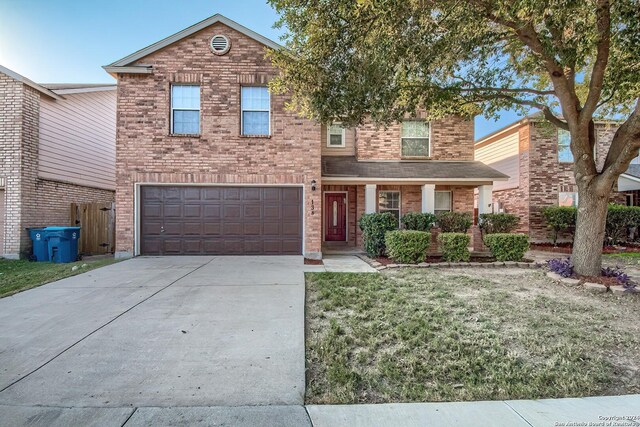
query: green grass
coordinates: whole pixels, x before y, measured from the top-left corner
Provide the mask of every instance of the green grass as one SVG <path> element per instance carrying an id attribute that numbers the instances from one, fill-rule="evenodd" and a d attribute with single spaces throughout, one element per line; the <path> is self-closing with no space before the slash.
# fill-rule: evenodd
<path id="1" fill-rule="evenodd" d="M 640 252 L 619 252 L 621 253 L 607 254 L 604 255 L 604 260 L 610 262 L 608 263 L 615 262 L 625 265 L 640 265 Z"/>
<path id="2" fill-rule="evenodd" d="M 112 258 L 91 260 L 65 264 L 58 264 L 42 262 L 31 262 L 24 260 L 12 260 L 0 259 L 0 297 L 4 297 L 54 281 L 85 272 L 117 262 Z M 76 271 L 72 271 L 73 266 L 80 266 Z M 87 266 L 82 268 L 83 263 Z"/>
<path id="3" fill-rule="evenodd" d="M 633 298 L 622 302 L 611 296 L 595 296 L 574 288 L 567 289 L 548 282 L 542 273 L 525 271 L 523 277 L 501 278 L 496 270 L 493 277 L 485 277 L 477 270 L 468 275 L 428 270 L 405 270 L 390 275 L 329 273 L 307 274 L 307 331 L 306 352 L 308 373 L 306 402 L 323 404 L 549 398 L 605 394 L 636 393 L 640 391 L 640 378 L 634 373 L 632 382 L 625 379 L 627 364 L 637 365 L 634 349 L 640 348 L 640 300 Z"/>

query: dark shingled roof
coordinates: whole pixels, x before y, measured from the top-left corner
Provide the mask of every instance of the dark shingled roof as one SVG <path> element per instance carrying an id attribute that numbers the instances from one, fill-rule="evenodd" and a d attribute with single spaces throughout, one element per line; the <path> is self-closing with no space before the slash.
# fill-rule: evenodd
<path id="1" fill-rule="evenodd" d="M 635 177 L 640 178 L 640 164 L 631 164 L 626 171 L 625 174 L 630 175 Z"/>
<path id="2" fill-rule="evenodd" d="M 322 177 L 329 177 L 389 178 L 408 179 L 414 178 L 419 179 L 464 179 L 491 180 L 507 180 L 508 176 L 478 161 L 441 161 L 437 160 L 419 161 L 359 161 L 353 156 L 322 156 Z"/>

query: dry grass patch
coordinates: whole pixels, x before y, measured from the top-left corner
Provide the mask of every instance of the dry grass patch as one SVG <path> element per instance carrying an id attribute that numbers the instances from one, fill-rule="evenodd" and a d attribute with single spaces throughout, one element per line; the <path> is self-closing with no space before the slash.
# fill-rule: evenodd
<path id="1" fill-rule="evenodd" d="M 550 281 L 539 271 L 510 269 L 456 270 L 412 269 L 383 274 L 316 273 L 307 275 L 307 403 L 353 403 L 545 398 L 628 393 L 640 393 L 640 361 L 636 358 L 640 348 L 640 298 L 593 295 L 576 288 L 567 288 Z"/>

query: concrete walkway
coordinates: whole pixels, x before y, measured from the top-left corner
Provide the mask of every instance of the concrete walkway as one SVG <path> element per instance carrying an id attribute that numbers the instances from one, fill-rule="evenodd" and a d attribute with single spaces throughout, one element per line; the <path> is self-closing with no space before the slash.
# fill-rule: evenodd
<path id="1" fill-rule="evenodd" d="M 332 255 L 324 255 L 322 260 L 324 265 L 305 265 L 305 271 L 310 272 L 331 272 L 354 273 L 377 273 L 378 271 L 365 262 L 360 257 L 353 255 L 336 254 Z"/>

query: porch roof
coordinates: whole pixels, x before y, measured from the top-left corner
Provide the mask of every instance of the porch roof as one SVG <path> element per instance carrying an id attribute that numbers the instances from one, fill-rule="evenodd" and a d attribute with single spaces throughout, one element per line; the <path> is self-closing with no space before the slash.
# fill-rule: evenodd
<path id="1" fill-rule="evenodd" d="M 380 161 L 358 161 L 355 156 L 322 156 L 322 177 L 337 179 L 341 178 L 350 179 L 379 179 L 383 180 L 396 179 L 400 180 L 449 181 L 459 181 L 463 182 L 470 181 L 502 181 L 507 180 L 508 176 L 478 161 L 452 161 L 438 160 L 418 161 L 402 160 Z"/>

